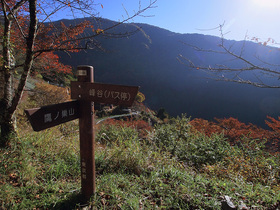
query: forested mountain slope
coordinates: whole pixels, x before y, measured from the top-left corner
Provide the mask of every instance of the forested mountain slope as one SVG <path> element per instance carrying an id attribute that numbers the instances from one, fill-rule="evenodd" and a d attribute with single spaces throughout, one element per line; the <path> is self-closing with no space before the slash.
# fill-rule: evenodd
<path id="1" fill-rule="evenodd" d="M 144 32 L 140 31 L 133 35 L 126 38 L 117 39 L 106 37 L 98 37 L 98 41 L 105 51 L 94 49 L 71 54 L 71 56 L 64 54 L 59 54 L 63 63 L 71 65 L 75 67 L 79 65 L 92 65 L 95 69 L 95 82 L 101 82 L 132 85 L 138 85 L 141 87 L 140 91 L 144 93 L 146 97 L 146 104 L 150 107 L 156 110 L 163 107 L 173 116 L 185 113 L 193 117 L 199 117 L 207 119 L 229 117 L 234 117 L 244 122 L 250 122 L 260 125 L 264 125 L 264 120 L 267 115 L 274 116 L 278 116 L 280 112 L 280 90 L 276 89 L 263 89 L 250 86 L 226 82 L 219 82 L 208 78 L 212 76 L 200 70 L 194 70 L 179 62 L 177 58 L 180 53 L 198 65 L 206 65 L 225 64 L 234 67 L 241 67 L 241 62 L 237 60 L 233 60 L 229 55 L 222 54 L 208 53 L 196 51 L 182 43 L 187 43 L 205 49 L 220 50 L 218 46 L 221 40 L 219 37 L 210 36 L 198 34 L 180 34 L 146 24 L 123 24 L 110 32 L 118 33 L 126 31 L 133 31 L 140 27 Z M 261 45 L 251 42 L 246 42 L 245 47 L 244 56 L 249 59 L 255 62 L 260 63 L 259 57 L 267 62 L 275 64 L 279 63 L 280 54 L 278 49 L 268 49 Z M 240 42 L 227 40 L 225 45 L 230 46 L 236 52 L 243 47 L 244 42 Z M 110 25 L 112 22 L 104 19 L 101 23 L 100 28 Z M 254 74 L 246 74 L 246 78 L 254 78 Z M 67 24 L 71 24 L 71 20 L 62 20 Z"/>

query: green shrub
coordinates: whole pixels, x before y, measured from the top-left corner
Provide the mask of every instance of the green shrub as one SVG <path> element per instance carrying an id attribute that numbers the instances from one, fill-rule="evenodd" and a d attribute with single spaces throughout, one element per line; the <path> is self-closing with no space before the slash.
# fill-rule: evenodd
<path id="1" fill-rule="evenodd" d="M 212 135 L 210 138 L 202 134 L 192 134 L 190 131 L 189 118 L 182 116 L 181 118 L 177 118 L 172 124 L 166 124 L 157 126 L 152 136 L 151 141 L 159 148 L 168 151 L 172 156 L 176 156 L 179 160 L 195 166 L 199 168 L 205 164 L 212 164 L 223 159 L 225 156 L 225 151 L 229 149 L 230 147 L 229 143 L 223 138 L 223 135 Z"/>
<path id="2" fill-rule="evenodd" d="M 155 128 L 154 133 L 151 134 L 151 142 L 155 144 L 158 147 L 163 150 L 169 151 L 174 156 L 179 147 L 181 142 L 189 138 L 189 127 L 190 127 L 188 123 L 190 118 L 186 118 L 183 114 L 182 118 L 178 118 L 174 120 L 174 122 L 167 124 L 157 125 Z"/>
<path id="3" fill-rule="evenodd" d="M 221 161 L 214 164 L 210 166 L 205 167 L 203 170 L 211 176 L 215 176 L 219 178 L 241 179 L 241 180 L 256 184 L 260 183 L 264 185 L 279 187 L 280 169 L 279 164 L 280 166 L 279 154 L 270 154 L 266 151 L 264 146 L 264 142 L 256 143 L 256 139 L 243 138 L 242 143 L 237 146 L 231 147 L 231 149 L 226 151 L 225 158 Z"/>
<path id="4" fill-rule="evenodd" d="M 96 141 L 102 144 L 109 146 L 111 146 L 115 144 L 120 144 L 125 141 L 138 138 L 138 133 L 136 129 L 132 127 L 128 127 L 124 126 L 124 127 L 116 125 L 110 125 L 104 124 L 103 126 L 102 124 L 96 135 Z"/>

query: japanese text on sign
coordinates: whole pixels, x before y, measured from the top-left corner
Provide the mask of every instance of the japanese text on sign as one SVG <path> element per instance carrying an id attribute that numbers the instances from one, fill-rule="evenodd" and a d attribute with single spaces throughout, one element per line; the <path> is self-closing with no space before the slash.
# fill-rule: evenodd
<path id="1" fill-rule="evenodd" d="M 134 86 L 113 85 L 109 84 L 94 83 L 84 82 L 71 82 L 71 98 L 74 99 L 82 100 L 86 100 L 98 103 L 105 103 L 124 106 L 132 106 L 132 105 L 140 87 Z"/>
<path id="2" fill-rule="evenodd" d="M 108 98 L 117 99 L 125 101 L 129 101 L 131 97 L 130 98 L 130 93 L 126 92 L 122 92 L 106 90 L 90 89 L 89 91 L 89 95 L 94 97 L 97 96 L 98 98 L 102 98 L 103 97 L 107 99 Z"/>
<path id="3" fill-rule="evenodd" d="M 62 112 L 58 111 L 57 112 L 55 115 L 52 115 L 52 113 L 48 113 L 44 114 L 44 123 L 46 123 L 54 121 L 59 119 L 60 118 L 65 118 L 69 116 L 73 116 L 75 113 L 75 112 L 74 108 L 69 108 L 71 109 L 64 109 L 60 111 Z"/>
<path id="4" fill-rule="evenodd" d="M 35 131 L 39 131 L 48 128 L 79 118 L 79 102 L 77 101 L 69 101 L 71 102 L 66 102 L 58 104 L 40 107 L 41 108 L 26 109 L 25 111 L 29 120 L 30 121 L 32 126 Z"/>

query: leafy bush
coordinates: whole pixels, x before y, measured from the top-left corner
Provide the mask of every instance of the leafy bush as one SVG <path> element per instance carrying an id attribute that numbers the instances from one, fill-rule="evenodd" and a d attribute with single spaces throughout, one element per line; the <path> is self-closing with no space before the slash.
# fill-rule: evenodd
<path id="1" fill-rule="evenodd" d="M 194 136 L 188 143 L 187 146 L 187 150 L 182 149 L 182 155 L 180 156 L 184 157 L 185 156 L 186 161 L 190 161 L 192 163 L 196 166 L 199 167 L 205 164 L 213 164 L 224 159 L 226 155 L 226 151 L 230 149 L 230 145 L 228 143 L 223 137 L 223 135 L 213 135 L 210 137 L 208 137 L 202 134 Z"/>
<path id="2" fill-rule="evenodd" d="M 220 178 L 240 179 L 247 182 L 256 183 L 260 183 L 264 185 L 272 185 L 276 186 L 279 184 L 280 176 L 280 161 L 278 153 L 274 155 L 270 154 L 264 150 L 264 142 L 256 143 L 256 140 L 248 138 L 244 138 L 239 146 L 230 147 L 232 148 L 226 151 L 226 156 L 223 160 L 212 165 L 207 166 L 204 168 L 206 173 L 216 176 Z"/>
<path id="3" fill-rule="evenodd" d="M 243 139 L 249 138 L 250 139 L 255 139 L 254 143 L 252 140 L 251 144 L 258 144 L 266 140 L 266 149 L 271 152 L 276 152 L 280 150 L 280 132 L 279 134 L 280 121 L 268 116 L 268 119 L 271 121 L 266 120 L 266 124 L 273 130 L 267 130 L 259 127 L 250 123 L 248 124 L 243 123 L 232 117 L 228 118 L 220 119 L 215 118 L 215 122 L 210 121 L 198 118 L 192 120 L 190 123 L 192 126 L 192 132 L 199 132 L 203 133 L 208 136 L 215 134 L 223 133 L 226 139 L 233 145 L 238 145 L 242 144 Z"/>
<path id="4" fill-rule="evenodd" d="M 138 133 L 136 129 L 132 127 L 122 126 L 118 125 L 104 124 L 105 125 L 101 125 L 97 133 L 96 137 L 96 141 L 107 146 L 119 145 L 126 141 L 126 140 L 137 139 L 138 137 Z"/>
<path id="5" fill-rule="evenodd" d="M 152 131 L 152 128 L 146 121 L 142 120 L 131 119 L 125 120 L 121 120 L 109 119 L 103 124 L 98 128 L 97 137 L 97 141 L 103 144 L 109 145 L 114 142 L 115 143 L 119 142 L 122 138 L 123 141 L 131 139 L 135 139 L 140 138 L 142 139 L 147 137 L 148 131 Z"/>
<path id="6" fill-rule="evenodd" d="M 182 118 L 178 118 L 171 124 L 166 124 L 157 126 L 153 134 L 151 141 L 159 148 L 168 151 L 172 156 L 176 156 L 179 160 L 195 166 L 199 168 L 205 164 L 212 164 L 218 161 L 221 161 L 225 156 L 225 151 L 229 149 L 230 145 L 226 142 L 222 135 L 212 135 L 211 138 L 199 133 L 195 134 L 191 133 L 190 128 L 189 119 L 182 115 Z"/>
<path id="7" fill-rule="evenodd" d="M 169 151 L 172 155 L 176 155 L 175 154 L 180 148 L 182 141 L 186 141 L 189 137 L 189 119 L 184 116 L 181 117 L 183 118 L 179 118 L 179 117 L 172 122 L 167 124 L 163 124 L 157 125 L 156 124 L 155 129 L 151 135 L 151 142 L 159 148 L 163 150 Z"/>
<path id="8" fill-rule="evenodd" d="M 143 148 L 137 140 L 129 139 L 131 140 L 122 141 L 121 139 L 115 147 L 108 147 L 103 150 L 99 151 L 96 156 L 96 170 L 98 174 L 109 173 L 126 173 L 139 175 L 146 171 L 148 167 L 149 163 L 148 162 L 148 158 Z"/>

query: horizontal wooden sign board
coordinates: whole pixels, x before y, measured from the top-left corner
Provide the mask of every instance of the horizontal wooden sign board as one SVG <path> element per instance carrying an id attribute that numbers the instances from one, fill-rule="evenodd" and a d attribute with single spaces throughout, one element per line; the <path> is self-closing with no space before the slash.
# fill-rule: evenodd
<path id="1" fill-rule="evenodd" d="M 129 86 L 117 85 L 107 84 L 97 83 L 83 82 L 79 82 L 73 81 L 75 82 L 71 82 L 71 98 L 74 99 L 91 101 L 99 103 L 103 103 L 110 104 L 128 106 L 126 107 L 132 106 L 133 103 L 138 92 L 139 88 L 138 86 Z"/>
<path id="2" fill-rule="evenodd" d="M 67 102 L 53 105 L 45 106 L 39 108 L 27 109 L 25 111 L 29 120 L 34 131 L 40 131 L 60 124 L 79 118 L 79 102 L 77 101 L 69 101 L 71 102 Z"/>

